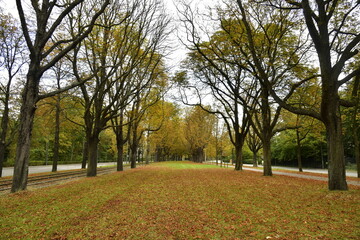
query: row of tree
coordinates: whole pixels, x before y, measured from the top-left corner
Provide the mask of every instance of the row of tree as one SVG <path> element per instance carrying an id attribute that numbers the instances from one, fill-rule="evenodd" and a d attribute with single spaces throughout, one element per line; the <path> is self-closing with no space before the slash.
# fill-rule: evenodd
<path id="1" fill-rule="evenodd" d="M 155 160 L 182 159 L 187 152 L 195 160 L 201 162 L 205 160 L 204 149 L 211 140 L 213 118 L 197 108 L 187 114 L 185 120 L 180 116 L 181 112 L 175 105 L 162 100 L 168 86 L 168 76 L 164 61 L 164 57 L 167 51 L 165 41 L 169 33 L 169 20 L 164 12 L 163 4 L 156 0 L 150 2 L 146 0 L 124 1 L 65 1 L 31 1 L 31 5 L 24 5 L 22 1 L 16 1 L 20 22 L 8 14 L 2 13 L 1 36 L 2 45 L 1 62 L 2 72 L 6 72 L 2 80 L 2 135 L 0 174 L 5 160 L 15 159 L 12 192 L 26 189 L 30 159 L 52 164 L 52 171 L 57 171 L 57 166 L 60 161 L 78 161 L 81 155 L 82 168 L 87 167 L 87 176 L 96 176 L 97 163 L 102 154 L 111 159 L 117 154 L 117 170 L 122 171 L 125 151 L 132 168 L 136 168 L 136 163 L 141 151 L 147 162 L 153 150 Z M 17 75 L 17 82 L 13 81 Z"/>
<path id="2" fill-rule="evenodd" d="M 184 3 L 179 7 L 182 21 L 188 41 L 185 43 L 191 52 L 184 64 L 186 71 L 179 72 L 176 78 L 179 84 L 183 101 L 187 104 L 200 106 L 206 111 L 221 116 L 226 125 L 236 152 L 236 170 L 242 170 L 242 151 L 246 137 L 249 133 L 254 133 L 260 138 L 263 150 L 264 175 L 271 176 L 271 139 L 280 132 L 290 128 L 297 129 L 296 138 L 298 145 L 306 136 L 306 130 L 301 137 L 300 129 L 323 124 L 326 135 L 330 190 L 346 190 L 343 130 L 343 117 L 347 120 L 354 130 L 352 134 L 357 157 L 359 155 L 358 134 L 359 116 L 358 112 L 359 80 L 360 73 L 359 54 L 360 33 L 356 27 L 360 22 L 359 15 L 360 1 L 314 1 L 306 0 L 292 1 L 270 0 L 238 0 L 225 2 L 205 13 L 200 13 L 192 6 Z M 204 96 L 211 96 L 216 104 L 210 109 L 204 108 Z M 297 115 L 294 124 L 289 125 L 288 117 L 283 113 L 284 109 Z M 203 19 L 208 19 L 206 25 L 202 24 Z M 352 110 L 342 110 L 347 107 Z"/>
<path id="3" fill-rule="evenodd" d="M 169 33 L 168 26 L 169 22 L 162 3 L 156 0 L 152 1 L 137 0 L 133 1 L 103 1 L 83 0 L 71 1 L 63 0 L 61 1 L 31 1 L 28 5 L 21 1 L 16 1 L 20 23 L 18 24 L 10 15 L 2 14 L 2 44 L 9 44 L 8 48 L 3 48 L 1 63 L 9 74 L 5 79 L 7 84 L 3 86 L 4 100 L 3 123 L 1 132 L 3 136 L 0 165 L 2 166 L 6 150 L 11 142 L 11 135 L 8 129 L 10 117 L 18 119 L 16 131 L 17 140 L 12 192 L 26 189 L 27 181 L 31 141 L 37 108 L 46 109 L 41 106 L 50 104 L 55 114 L 54 119 L 53 171 L 56 171 L 60 153 L 61 121 L 64 118 L 83 129 L 83 165 L 88 164 L 87 176 L 96 176 L 98 150 L 100 135 L 105 129 L 112 128 L 116 136 L 118 153 L 120 157 L 123 146 L 128 140 L 132 154 L 130 159 L 134 168 L 137 149 L 142 134 L 139 130 L 139 124 L 145 116 L 146 110 L 161 99 L 167 84 L 166 71 L 163 58 L 166 53 L 165 40 Z M 18 82 L 21 87 L 20 108 L 12 111 L 15 116 L 10 116 L 10 107 L 17 105 L 10 102 L 11 96 L 20 93 L 12 91 L 16 86 L 11 87 L 13 78 L 17 73 L 26 80 Z M 123 129 L 126 125 L 129 132 L 125 135 Z M 122 161 L 119 161 L 118 168 L 122 169 Z M 76 118 L 68 118 L 66 114 L 70 114 Z M 24 71 L 21 75 L 20 68 Z M 13 98 L 15 102 L 20 100 Z"/>
<path id="4" fill-rule="evenodd" d="M 165 62 L 170 22 L 164 11 L 163 3 L 157 0 L 111 1 L 80 0 L 32 1 L 28 4 L 16 0 L 20 24 L 9 15 L 1 13 L 1 50 L 0 63 L 3 78 L 1 87 L 3 110 L 1 120 L 0 169 L 15 135 L 17 139 L 13 153 L 15 161 L 12 193 L 26 188 L 32 135 L 42 138 L 47 152 L 51 141 L 53 171 L 55 171 L 66 141 L 72 152 L 81 146 L 83 167 L 88 164 L 87 176 L 96 176 L 100 139 L 114 139 L 119 171 L 123 169 L 124 150 L 128 154 L 131 167 L 135 167 L 140 147 L 147 160 L 152 151 L 157 160 L 180 159 L 186 152 L 193 161 L 202 162 L 205 158 L 205 147 L 214 144 L 213 156 L 217 159 L 224 155 L 225 144 L 224 137 L 226 133 L 234 151 L 235 170 L 242 170 L 245 144 L 254 154 L 254 160 L 262 147 L 265 175 L 272 175 L 271 141 L 286 129 L 294 129 L 297 146 L 297 155 L 301 169 L 301 142 L 324 131 L 326 135 L 330 190 L 346 189 L 343 131 L 343 121 L 352 134 L 347 140 L 353 143 L 358 162 L 359 157 L 358 116 L 359 77 L 358 50 L 360 35 L 355 27 L 359 20 L 357 15 L 360 5 L 358 1 L 312 1 L 248 0 L 226 1 L 203 15 L 185 3 L 178 8 L 186 35 L 184 42 L 190 51 L 183 65 L 188 70 L 179 72 L 171 79 L 178 84 L 182 101 L 195 106 L 184 117 L 175 105 L 161 100 L 170 84 Z M 53 131 L 53 140 L 43 134 L 50 119 Z M 14 82 L 16 76 L 23 80 Z"/>

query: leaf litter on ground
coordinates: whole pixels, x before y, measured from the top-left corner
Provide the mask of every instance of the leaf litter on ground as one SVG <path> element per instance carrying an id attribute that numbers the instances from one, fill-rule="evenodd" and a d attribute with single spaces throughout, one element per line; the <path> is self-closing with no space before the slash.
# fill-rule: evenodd
<path id="1" fill-rule="evenodd" d="M 1 239 L 271 239 L 360 239 L 360 189 L 356 188 L 349 191 L 328 191 L 326 183 L 312 180 L 291 178 L 284 176 L 263 177 L 260 173 L 245 171 L 237 171 L 187 162 L 167 162 L 153 164 L 136 169 L 90 178 L 86 178 L 55 186 L 0 197 L 0 225 Z"/>

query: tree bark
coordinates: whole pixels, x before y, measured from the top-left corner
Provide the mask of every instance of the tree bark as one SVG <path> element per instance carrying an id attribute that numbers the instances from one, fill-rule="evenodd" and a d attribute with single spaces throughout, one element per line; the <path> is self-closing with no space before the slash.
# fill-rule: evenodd
<path id="1" fill-rule="evenodd" d="M 235 169 L 236 171 L 243 170 L 243 149 L 242 151 L 243 146 L 243 142 L 238 142 L 240 143 L 236 144 L 235 149 Z"/>
<path id="2" fill-rule="evenodd" d="M 83 149 L 82 164 L 81 168 L 84 169 L 86 169 L 86 167 L 88 160 L 88 149 L 89 149 L 87 140 L 85 140 L 83 144 Z"/>
<path id="3" fill-rule="evenodd" d="M 299 129 L 297 127 L 296 131 L 297 141 L 297 156 L 298 166 L 299 172 L 303 172 L 302 165 L 301 150 L 301 141 L 299 133 Z"/>
<path id="4" fill-rule="evenodd" d="M 271 150 L 270 139 L 264 139 L 263 144 L 263 157 L 264 161 L 263 168 L 263 175 L 266 176 L 272 176 L 271 158 Z"/>
<path id="5" fill-rule="evenodd" d="M 340 111 L 338 107 L 338 113 L 331 111 L 332 107 L 329 110 L 328 114 L 329 118 L 326 124 L 325 123 L 327 136 L 328 158 L 328 172 L 329 182 L 328 184 L 329 190 L 348 190 L 346 179 L 345 163 L 343 142 L 342 129 L 341 124 Z"/>
<path id="6" fill-rule="evenodd" d="M 354 138 L 355 157 L 357 168 L 357 177 L 360 178 L 360 141 L 357 133 L 355 133 L 354 136 L 355 140 Z"/>
<path id="7" fill-rule="evenodd" d="M 202 147 L 199 147 L 195 148 L 192 152 L 192 161 L 198 163 L 202 163 L 204 160 L 204 148 Z"/>
<path id="8" fill-rule="evenodd" d="M 257 157 L 257 153 L 255 150 L 253 153 L 253 167 L 258 167 L 258 165 L 257 160 L 258 162 Z"/>
<path id="9" fill-rule="evenodd" d="M 91 136 L 88 140 L 88 148 L 89 146 L 88 152 L 89 156 L 88 157 L 88 161 L 87 176 L 89 177 L 93 177 L 97 175 L 97 164 L 98 150 L 98 146 L 99 140 L 98 135 L 94 136 Z"/>
<path id="10" fill-rule="evenodd" d="M 271 139 L 273 134 L 272 133 L 273 128 L 271 122 L 271 109 L 269 101 L 269 97 L 268 86 L 267 84 L 262 84 L 261 105 L 262 127 L 262 135 L 261 139 L 263 143 L 263 157 L 264 161 L 263 172 L 264 176 L 272 176 L 271 159 Z"/>
<path id="11" fill-rule="evenodd" d="M 9 115 L 9 108 L 8 104 L 9 100 L 9 95 L 10 94 L 6 93 L 4 104 L 4 108 L 3 115 L 1 121 L 1 125 L 0 144 L 0 177 L 2 177 L 3 163 L 4 165 L 5 160 L 6 146 L 7 148 L 6 139 L 8 129 Z"/>
<path id="12" fill-rule="evenodd" d="M 117 139 L 117 171 L 121 171 L 125 170 L 123 168 L 123 157 L 124 149 L 124 145 L 121 141 Z"/>
<path id="13" fill-rule="evenodd" d="M 22 104 L 19 118 L 20 122 L 17 145 L 16 151 L 16 155 L 12 185 L 11 192 L 16 192 L 21 190 L 25 190 L 27 185 L 28 172 L 29 160 L 30 148 L 31 136 L 33 125 L 37 99 L 38 93 L 38 85 L 37 80 L 40 79 L 34 72 L 34 66 L 30 65 L 29 70 L 27 77 L 27 84 L 24 88 L 22 96 Z"/>
<path id="14" fill-rule="evenodd" d="M 54 146 L 53 161 L 52 166 L 52 172 L 56 172 L 59 159 L 60 138 L 60 95 L 57 95 L 56 98 L 56 104 L 55 123 L 55 127 Z"/>
<path id="15" fill-rule="evenodd" d="M 3 165 L 5 161 L 5 156 L 6 148 L 5 141 L 4 143 L 1 139 L 0 141 L 0 177 L 2 177 Z"/>
<path id="16" fill-rule="evenodd" d="M 348 190 L 346 179 L 344 149 L 342 129 L 342 124 L 340 108 L 340 99 L 338 94 L 337 77 L 328 67 L 331 66 L 330 57 L 325 57 L 325 53 L 319 54 L 319 60 L 322 72 L 322 89 L 321 116 L 326 129 L 327 138 L 328 160 L 328 176 L 329 180 L 328 185 L 329 190 Z"/>
<path id="17" fill-rule="evenodd" d="M 136 168 L 136 164 L 137 152 L 137 147 L 134 143 L 131 147 L 131 153 L 130 157 L 131 167 L 132 169 Z"/>

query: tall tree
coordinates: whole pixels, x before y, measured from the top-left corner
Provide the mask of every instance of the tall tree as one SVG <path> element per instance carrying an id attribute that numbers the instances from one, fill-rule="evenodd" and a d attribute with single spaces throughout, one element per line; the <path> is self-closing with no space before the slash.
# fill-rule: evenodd
<path id="1" fill-rule="evenodd" d="M 146 122 L 146 112 L 153 106 L 159 102 L 162 98 L 165 91 L 164 90 L 165 85 L 163 81 L 166 79 L 161 65 L 156 64 L 157 67 L 148 76 L 148 69 L 143 72 L 140 67 L 141 77 L 138 79 L 149 79 L 148 85 L 143 89 L 138 91 L 137 95 L 132 104 L 131 112 L 129 113 L 130 117 L 129 123 L 130 133 L 129 143 L 131 168 L 136 168 L 136 163 L 138 152 L 140 146 L 140 142 L 145 132 L 150 132 L 157 131 L 162 127 L 162 122 L 158 123 L 153 126 Z"/>
<path id="2" fill-rule="evenodd" d="M 59 159 L 60 159 L 59 153 L 60 149 L 60 126 L 61 122 L 60 117 L 62 111 L 61 106 L 61 101 L 62 97 L 60 93 L 59 93 L 54 96 L 55 100 L 55 116 L 54 137 L 53 151 L 52 164 L 52 172 L 56 172 Z M 57 91 L 61 91 L 61 80 L 64 79 L 69 78 L 69 67 L 67 63 L 62 60 L 56 63 L 52 68 L 56 82 L 56 87 Z"/>
<path id="3" fill-rule="evenodd" d="M 15 92 L 11 89 L 14 77 L 18 74 L 22 67 L 25 63 L 24 56 L 25 45 L 22 34 L 14 18 L 10 15 L 4 14 L 0 10 L 0 69 L 5 70 L 5 75 L 0 84 L 1 100 L 3 107 L 0 127 L 1 125 L 0 134 L 0 178 L 2 175 L 2 170 L 8 145 L 12 142 L 11 133 L 9 135 L 10 105 L 11 93 Z"/>
<path id="4" fill-rule="evenodd" d="M 234 45 L 227 32 L 222 29 L 209 36 L 210 41 L 201 41 L 199 30 L 196 27 L 196 16 L 195 11 L 191 9 L 189 5 L 184 5 L 184 11 L 181 12 L 183 18 L 182 21 L 185 27 L 188 41 L 187 46 L 191 51 L 184 65 L 186 69 L 191 69 L 194 77 L 194 81 L 180 81 L 180 86 L 185 94 L 185 89 L 190 89 L 194 90 L 198 103 L 194 104 L 202 107 L 202 100 L 203 96 L 208 95 L 212 96 L 216 103 L 213 109 L 212 113 L 217 114 L 223 119 L 226 125 L 230 139 L 235 149 L 235 170 L 242 170 L 242 150 L 245 142 L 245 138 L 249 128 L 251 115 L 249 110 L 255 102 L 253 95 L 257 95 L 257 87 L 251 76 L 245 71 L 246 63 L 241 53 Z M 201 93 L 203 88 L 208 89 L 209 92 Z M 179 73 L 177 77 L 179 81 L 183 73 Z M 184 94 L 183 101 L 189 104 Z M 203 34 L 210 34 L 207 31 Z"/>
<path id="5" fill-rule="evenodd" d="M 301 20 L 297 15 L 290 12 L 272 11 L 267 11 L 266 7 L 256 3 L 256 1 L 251 1 L 244 3 L 245 1 L 238 0 L 236 6 L 229 4 L 229 9 L 230 13 L 227 14 L 237 22 L 238 26 L 242 26 L 242 32 L 246 37 L 246 42 L 242 42 L 233 37 L 234 41 L 241 50 L 249 66 L 247 69 L 255 76 L 260 85 L 259 114 L 253 114 L 256 118 L 252 125 L 263 143 L 264 176 L 272 176 L 271 163 L 271 139 L 275 133 L 281 130 L 276 127 L 281 111 L 282 105 L 275 106 L 271 96 L 272 89 L 278 89 L 281 91 L 286 86 L 294 81 L 300 73 L 310 71 L 304 67 L 306 53 L 308 49 L 305 41 L 301 38 L 297 39 L 296 35 L 300 34 L 302 37 L 304 30 L 301 24 Z M 235 30 L 237 29 L 231 25 L 232 21 L 228 21 L 224 27 L 231 37 Z M 298 86 L 294 84 L 294 87 Z"/>
<path id="6" fill-rule="evenodd" d="M 191 157 L 191 161 L 202 163 L 205 159 L 205 153 L 204 149 L 208 144 L 211 138 L 212 132 L 215 125 L 215 116 L 205 111 L 199 106 L 195 106 L 189 111 L 185 119 L 185 129 L 186 127 L 185 137 L 188 143 Z"/>
<path id="7" fill-rule="evenodd" d="M 121 109 L 119 115 L 111 119 L 111 121 L 112 127 L 116 137 L 117 157 L 117 171 L 123 171 L 124 167 L 123 168 L 124 154 L 124 145 L 128 142 L 130 133 L 130 130 L 128 126 L 129 122 L 126 121 L 125 110 Z"/>
<path id="8" fill-rule="evenodd" d="M 212 52 L 213 58 L 209 57 L 203 49 L 201 56 L 209 62 L 218 73 L 216 77 L 220 76 L 224 79 L 221 84 L 213 80 L 213 86 L 217 87 L 221 98 L 230 95 L 235 98 L 235 103 L 241 105 L 246 115 L 241 118 L 244 123 L 249 122 L 262 141 L 263 145 L 264 167 L 264 175 L 272 176 L 271 163 L 271 139 L 275 133 L 281 130 L 276 127 L 281 111 L 281 106 L 277 105 L 270 97 L 271 88 L 283 86 L 283 82 L 291 79 L 290 74 L 298 67 L 303 54 L 300 47 L 303 43 L 295 38 L 294 31 L 302 31 L 295 23 L 294 16 L 289 14 L 268 13 L 262 8 L 248 4 L 245 9 L 243 5 L 237 6 L 230 2 L 225 4 L 225 8 L 218 10 L 216 14 L 221 30 L 212 35 L 207 37 L 211 38 L 210 47 L 205 44 L 199 44 L 202 35 L 196 29 L 195 15 L 187 4 L 183 13 L 183 21 L 194 49 L 198 51 L 202 48 Z M 240 143 L 244 143 L 247 130 L 237 135 Z M 202 65 L 201 71 L 207 70 Z M 245 124 L 242 129 L 247 129 Z M 238 114 L 232 114 L 235 118 Z M 227 106 L 226 110 L 232 109 Z M 240 124 L 235 122 L 234 126 Z M 202 34 L 209 34 L 207 31 Z"/>
<path id="9" fill-rule="evenodd" d="M 35 24 L 26 16 L 23 6 L 23 1 L 16 0 L 16 3 L 22 30 L 28 49 L 30 53 L 28 70 L 24 89 L 22 93 L 22 105 L 20 113 L 20 126 L 19 130 L 14 171 L 12 188 L 11 191 L 15 192 L 26 189 L 27 183 L 30 145 L 36 103 L 41 99 L 58 93 L 58 91 L 42 95 L 39 94 L 39 89 L 41 85 L 41 78 L 45 72 L 74 48 L 84 39 L 85 39 L 92 30 L 97 19 L 104 11 L 111 0 L 104 0 L 100 6 L 93 8 L 91 19 L 84 19 L 87 23 L 83 31 L 79 32 L 72 38 L 66 38 L 59 40 L 53 41 L 52 37 L 60 27 L 65 18 L 76 8 L 84 4 L 93 5 L 93 1 L 78 0 L 69 2 L 65 1 L 50 1 L 46 0 L 42 1 L 33 0 L 30 5 L 35 17 Z M 52 56 L 50 55 L 61 46 L 64 48 Z M 61 90 L 64 91 L 75 86 L 70 86 Z"/>
<path id="10" fill-rule="evenodd" d="M 161 2 L 154 0 L 149 5 L 148 1 L 139 0 L 132 2 L 113 2 L 111 6 L 99 20 L 99 24 L 84 43 L 83 48 L 79 48 L 74 51 L 73 63 L 77 78 L 80 83 L 86 75 L 81 73 L 91 72 L 92 77 L 91 84 L 80 86 L 83 97 L 83 104 L 85 108 L 84 117 L 86 136 L 86 142 L 88 150 L 88 176 L 96 176 L 98 143 L 100 134 L 108 125 L 111 119 L 119 117 L 121 118 L 125 108 L 145 90 L 150 89 L 153 82 L 157 79 L 156 75 L 161 61 L 161 55 L 164 39 L 167 34 L 167 27 L 168 21 Z M 123 141 L 121 126 L 118 125 L 116 132 L 118 141 Z M 115 125 L 122 123 L 114 121 Z M 119 147 L 124 144 L 119 142 Z M 77 61 L 85 58 L 85 61 Z"/>
<path id="11" fill-rule="evenodd" d="M 344 70 L 348 64 L 352 62 L 355 56 L 359 54 L 360 33 L 356 27 L 360 22 L 358 15 L 360 5 L 360 1 L 347 1 L 335 0 L 331 1 L 321 0 L 314 1 L 306 0 L 301 0 L 297 1 L 287 1 L 285 2 L 265 1 L 283 12 L 295 11 L 303 16 L 317 56 L 320 69 L 322 95 L 320 108 L 315 111 L 311 111 L 307 109 L 298 108 L 286 103 L 286 99 L 282 99 L 274 92 L 271 93 L 277 101 L 284 107 L 293 112 L 310 116 L 322 121 L 325 126 L 326 130 L 328 150 L 328 162 L 329 190 L 348 190 L 346 179 L 343 138 L 342 133 L 342 121 L 340 111 L 340 106 L 352 106 L 354 103 L 347 102 L 340 98 L 339 93 L 339 89 L 346 83 L 354 79 L 355 75 L 359 75 L 360 67 L 357 66 L 348 73 L 344 75 Z"/>

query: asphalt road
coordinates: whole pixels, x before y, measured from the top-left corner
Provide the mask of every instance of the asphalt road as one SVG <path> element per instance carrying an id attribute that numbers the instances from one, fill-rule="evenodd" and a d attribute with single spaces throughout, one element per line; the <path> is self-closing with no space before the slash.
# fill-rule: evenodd
<path id="1" fill-rule="evenodd" d="M 328 170 L 326 169 L 317 169 L 303 168 L 303 172 L 318 173 L 327 174 L 328 172 Z M 298 168 L 290 167 L 272 166 L 272 169 L 281 169 L 294 171 L 298 172 Z M 354 171 L 347 171 L 346 174 L 346 176 L 351 177 L 357 177 L 357 173 Z M 247 166 L 249 166 L 249 167 L 253 165 L 250 165 L 244 164 L 245 168 Z"/>
<path id="2" fill-rule="evenodd" d="M 271 172 L 275 175 L 280 175 L 294 177 L 306 179 L 309 179 L 321 181 L 328 181 L 328 177 L 314 176 L 307 175 L 303 175 L 300 173 L 299 172 L 295 173 L 285 172 L 283 172 L 274 170 Z M 322 169 L 318 169 L 308 170 L 303 169 L 303 172 L 320 173 L 327 174 L 327 170 Z M 359 186 L 360 186 L 360 182 L 358 181 L 347 180 L 347 183 L 352 185 Z M 264 171 L 261 169 L 257 169 L 245 167 L 242 168 L 245 170 L 247 170 L 260 172 Z M 347 172 L 346 175 L 348 176 L 355 177 L 358 175 L 355 173 L 351 172 Z M 294 170 L 294 168 L 282 168 L 281 166 L 281 169 L 292 170 Z M 280 169 L 280 167 L 273 167 L 276 168 Z M 323 171 L 318 171 L 321 170 Z"/>
<path id="3" fill-rule="evenodd" d="M 29 174 L 40 173 L 51 172 L 52 168 L 52 166 L 50 165 L 44 165 L 42 166 L 30 166 L 29 169 Z M 70 164 L 58 165 L 58 171 L 70 170 L 81 169 L 81 163 L 77 163 L 79 164 Z M 3 168 L 3 171 L 2 176 L 4 177 L 13 175 L 13 167 L 5 167 L 7 168 Z M 98 163 L 98 167 L 105 166 L 109 166 L 116 165 L 116 163 L 114 162 L 111 162 L 107 163 Z"/>
<path id="4" fill-rule="evenodd" d="M 271 172 L 275 175 L 281 175 L 300 178 L 317 180 L 322 181 L 328 181 L 328 177 L 314 176 L 307 175 L 303 175 L 302 176 L 300 172 L 298 172 L 298 168 L 290 167 L 272 166 L 273 171 Z M 328 170 L 326 169 L 310 169 L 307 168 L 303 169 L 303 172 L 315 173 L 328 174 Z M 259 166 L 260 168 L 261 169 L 251 168 L 253 166 L 250 164 L 244 164 L 243 167 L 244 170 L 254 171 L 259 172 L 263 172 L 262 166 Z M 351 177 L 357 177 L 357 173 L 354 171 L 346 171 L 346 176 Z M 360 182 L 358 181 L 347 180 L 347 183 L 352 185 L 359 186 L 360 186 Z M 277 170 L 275 169 L 282 169 L 287 170 L 294 171 L 294 173 L 288 172 L 275 171 Z M 235 166 L 229 165 L 228 164 L 229 167 L 233 167 Z M 224 165 L 225 167 L 228 165 Z"/>
<path id="5" fill-rule="evenodd" d="M 303 168 L 303 172 L 315 173 L 328 174 L 328 170 L 326 169 L 317 169 L 307 168 Z M 288 170 L 296 172 L 298 172 L 298 168 L 294 167 L 288 167 L 276 166 L 272 166 L 273 172 L 275 171 L 276 173 L 276 169 L 281 169 Z M 258 169 L 248 168 L 246 167 L 252 167 L 252 164 L 243 164 L 243 167 L 247 169 L 245 170 L 252 170 L 261 172 L 263 171 L 262 169 Z M 346 171 L 346 176 L 351 177 L 357 177 L 357 173 L 354 171 Z M 211 161 L 212 164 L 216 163 L 214 162 L 216 161 Z M 261 164 L 257 167 L 262 168 Z M 229 167 L 231 166 L 230 164 Z M 225 164 L 226 166 L 226 163 Z"/>

